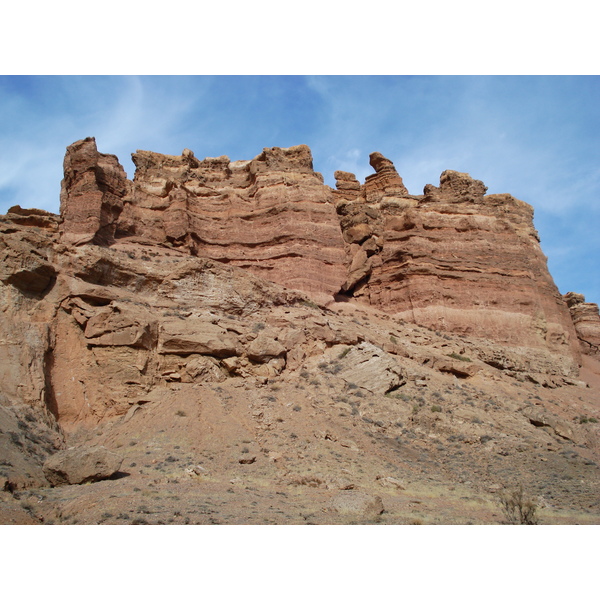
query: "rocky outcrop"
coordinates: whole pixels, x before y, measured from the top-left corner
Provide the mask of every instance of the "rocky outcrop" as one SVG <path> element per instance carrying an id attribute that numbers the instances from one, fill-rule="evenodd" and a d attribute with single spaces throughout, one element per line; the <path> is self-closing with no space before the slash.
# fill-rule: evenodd
<path id="1" fill-rule="evenodd" d="M 586 354 L 593 355 L 600 355 L 600 317 L 598 305 L 594 303 L 586 303 L 584 295 L 570 292 L 563 297 L 569 309 L 575 327 L 582 351 Z"/>
<path id="2" fill-rule="evenodd" d="M 117 220 L 123 208 L 123 199 L 129 186 L 126 175 L 116 156 L 98 153 L 94 138 L 87 138 L 73 144 L 67 148 L 64 164 L 64 177 L 61 190 L 62 239 L 66 243 L 78 245 L 92 242 L 101 245 L 109 245 L 113 241 Z"/>
<path id="3" fill-rule="evenodd" d="M 192 256 L 209 258 L 245 269 L 266 280 L 309 293 L 321 300 L 331 299 L 337 293 L 436 330 L 483 337 L 503 344 L 539 348 L 561 358 L 565 375 L 576 368 L 579 350 L 570 315 L 551 277 L 534 228 L 532 207 L 506 194 L 486 195 L 486 185 L 464 173 L 449 170 L 441 174 L 439 187 L 427 185 L 422 196 L 410 195 L 392 162 L 377 151 L 369 156 L 374 172 L 361 185 L 352 173 L 336 171 L 337 191 L 323 185 L 321 174 L 314 172 L 309 147 L 267 148 L 252 160 L 231 162 L 227 156 L 200 160 L 187 148 L 179 157 L 138 150 L 132 157 L 137 169 L 133 181 L 127 181 L 116 157 L 99 153 L 92 137 L 68 147 L 61 200 L 61 240 L 73 244 L 137 244 L 174 249 Z"/>
<path id="4" fill-rule="evenodd" d="M 313 171 L 311 154 L 307 145 L 288 148 L 267 148 L 252 160 L 232 162 L 225 156 L 198 160 L 190 150 L 184 150 L 181 156 L 169 156 L 147 151 L 139 151 L 131 156 L 137 168 L 133 182 L 126 181 L 121 167 L 114 157 L 98 153 L 92 137 L 68 147 L 61 205 L 64 241 L 78 244 L 90 241 L 101 245 L 111 243 L 113 236 L 120 240 L 175 248 L 195 256 L 211 258 L 246 269 L 268 280 L 291 288 L 329 296 L 337 292 L 343 281 L 344 252 L 342 239 L 329 188 L 323 185 L 322 175 Z"/>
<path id="5" fill-rule="evenodd" d="M 348 252 L 348 276 L 342 287 L 342 294 L 405 319 L 437 330 L 484 337 L 504 345 L 537 348 L 564 361 L 565 374 L 576 370 L 579 352 L 573 327 L 566 307 L 549 273 L 533 223 L 533 207 L 506 194 L 485 195 L 485 185 L 463 173 L 448 170 L 441 174 L 440 187 L 426 186 L 422 196 L 410 196 L 388 160 L 376 153 L 370 160 L 377 172 L 352 196 L 342 188 L 336 197 L 336 206 Z M 351 174 L 345 174 L 338 182 L 351 181 Z"/>
<path id="6" fill-rule="evenodd" d="M 522 411 L 523 415 L 528 419 L 530 423 L 536 427 L 545 427 L 561 438 L 570 440 L 580 444 L 580 440 L 570 424 L 556 417 L 550 413 L 538 407 L 532 406 L 526 408 Z"/>
<path id="7" fill-rule="evenodd" d="M 401 356 L 456 378 L 469 379 L 486 366 L 550 387 L 560 386 L 577 372 L 578 342 L 567 307 L 553 284 L 532 223 L 532 207 L 507 195 L 485 196 L 485 185 L 464 174 L 448 171 L 442 174 L 439 189 L 427 185 L 424 196 L 410 196 L 392 163 L 377 152 L 370 156 L 375 172 L 362 186 L 352 174 L 336 171 L 339 190 L 330 190 L 314 170 L 307 146 L 266 149 L 253 160 L 231 163 L 227 157 L 199 160 L 187 149 L 178 157 L 140 151 L 133 156 L 138 169 L 133 182 L 127 181 L 115 157 L 98 153 L 92 137 L 68 147 L 60 216 L 16 206 L 0 219 L 0 307 L 0 405 L 36 407 L 49 423 L 55 418 L 66 428 L 123 416 L 168 386 L 222 381 L 230 377 L 252 378 L 261 382 L 302 369 L 306 363 L 331 351 L 346 352 L 344 363 L 334 368 L 344 382 L 373 394 L 383 394 L 405 384 L 408 376 L 398 361 Z M 456 358 L 450 351 L 424 358 L 398 342 L 400 329 L 374 334 L 363 324 L 324 311 L 314 300 L 327 300 L 330 307 L 362 304 L 391 315 L 399 323 L 411 322 L 438 331 L 486 341 L 470 347 L 477 364 Z M 589 320 L 581 319 L 579 329 L 589 331 Z"/>
<path id="8" fill-rule="evenodd" d="M 43 465 L 43 470 L 46 477 L 53 486 L 89 483 L 99 481 L 110 478 L 118 472 L 123 460 L 121 456 L 101 446 L 89 448 L 71 448 L 60 451 L 50 457 Z"/>
<path id="9" fill-rule="evenodd" d="M 343 368 L 338 375 L 349 384 L 360 387 L 370 392 L 384 394 L 399 387 L 406 380 L 396 361 L 388 354 L 379 348 L 367 342 L 362 342 L 352 348 L 344 358 Z"/>

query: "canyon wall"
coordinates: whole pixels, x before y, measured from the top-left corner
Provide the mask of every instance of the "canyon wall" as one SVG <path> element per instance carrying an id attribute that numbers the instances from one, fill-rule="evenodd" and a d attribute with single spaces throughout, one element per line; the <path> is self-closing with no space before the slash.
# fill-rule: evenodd
<path id="1" fill-rule="evenodd" d="M 240 267 L 274 283 L 309 293 L 321 301 L 351 299 L 436 330 L 483 337 L 508 345 L 526 346 L 565 357 L 567 372 L 578 359 L 580 349 L 569 310 L 552 279 L 533 224 L 533 207 L 507 194 L 485 195 L 486 185 L 466 174 L 448 170 L 441 174 L 439 187 L 427 185 L 422 196 L 410 195 L 392 162 L 376 151 L 369 158 L 375 172 L 362 184 L 350 173 L 336 171 L 336 191 L 324 185 L 322 175 L 314 171 L 309 147 L 267 148 L 252 160 L 231 162 L 227 156 L 199 160 L 187 149 L 178 157 L 140 150 L 131 156 L 137 168 L 133 181 L 128 181 L 115 157 L 98 153 L 93 137 L 71 145 L 67 151 L 61 203 L 63 242 L 109 245 L 119 242 L 159 245 Z"/>
<path id="2" fill-rule="evenodd" d="M 339 290 L 344 278 L 344 246 L 334 207 L 330 201 L 330 192 L 319 173 L 313 172 L 311 152 L 307 146 L 266 149 L 253 160 L 232 162 L 225 156 L 198 160 L 190 150 L 184 150 L 181 156 L 171 156 L 140 150 L 131 156 L 137 168 L 133 182 L 127 181 L 122 169 L 111 156 L 98 153 L 94 139 L 88 138 L 69 147 L 65 161 L 65 176 L 61 201 L 64 241 L 90 241 L 110 245 L 116 240 L 160 245 L 179 249 L 194 256 L 210 258 L 246 269 L 273 282 L 309 292 L 330 296 Z"/>
<path id="3" fill-rule="evenodd" d="M 304 359 L 334 344 L 358 345 L 364 341 L 399 354 L 398 333 L 375 339 L 356 331 L 352 321 L 335 317 L 336 307 L 354 303 L 392 318 L 396 328 L 409 322 L 466 340 L 480 340 L 480 363 L 554 386 L 577 375 L 581 339 L 590 353 L 598 350 L 598 319 L 578 295 L 562 298 L 552 280 L 534 228 L 532 207 L 506 194 L 486 196 L 484 183 L 450 170 L 442 174 L 439 187 L 426 186 L 423 195 L 410 195 L 391 161 L 376 152 L 370 156 L 374 172 L 362 185 L 352 173 L 336 171 L 337 189 L 331 189 L 313 169 L 310 150 L 305 146 L 266 149 L 252 160 L 231 162 L 227 157 L 197 159 L 189 149 L 174 157 L 140 150 L 132 156 L 138 170 L 131 182 L 115 156 L 99 153 L 92 137 L 67 148 L 60 215 L 16 207 L 0 218 L 0 311 L 0 404 L 36 406 L 51 420 L 72 424 L 126 413 L 166 385 L 235 377 L 267 378 L 301 368 Z M 283 306 L 271 324 L 263 316 Z M 453 365 L 449 372 L 470 376 L 468 372 Z"/>
<path id="4" fill-rule="evenodd" d="M 337 188 L 335 199 L 348 255 L 349 273 L 341 293 L 357 300 L 436 330 L 483 337 L 508 345 L 520 345 L 549 350 L 565 357 L 577 357 L 579 349 L 569 312 L 547 268 L 547 260 L 540 247 L 538 235 L 533 225 L 533 208 L 507 194 L 485 195 L 486 187 L 466 174 L 453 171 L 442 172 L 439 188 L 427 184 L 423 195 L 415 196 L 408 193 L 391 162 L 375 152 L 370 161 L 376 172 L 361 186 L 350 173 L 336 172 Z"/>

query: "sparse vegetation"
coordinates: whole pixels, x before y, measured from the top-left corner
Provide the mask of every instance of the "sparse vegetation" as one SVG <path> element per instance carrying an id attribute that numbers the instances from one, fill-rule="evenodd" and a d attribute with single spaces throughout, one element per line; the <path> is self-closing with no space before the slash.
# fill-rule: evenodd
<path id="1" fill-rule="evenodd" d="M 300 304 L 307 307 L 315 309 L 319 309 L 320 308 L 319 305 L 314 302 L 310 300 L 301 300 Z"/>
<path id="2" fill-rule="evenodd" d="M 175 414 L 180 417 L 185 417 L 187 416 L 184 410 L 178 410 Z"/>
<path id="3" fill-rule="evenodd" d="M 539 523 L 536 515 L 538 507 L 537 502 L 526 494 L 523 489 L 522 484 L 513 489 L 506 489 L 501 492 L 499 496 L 499 502 L 504 515 L 506 519 L 506 524 L 511 524 L 534 525 Z"/>
<path id="4" fill-rule="evenodd" d="M 463 355 L 459 354 L 453 352 L 453 353 L 446 355 L 452 358 L 466 362 L 472 362 L 471 359 Z"/>
<path id="5" fill-rule="evenodd" d="M 349 347 L 345 349 L 339 354 L 338 359 L 340 360 L 344 358 L 345 358 L 352 348 L 350 347 Z"/>
<path id="6" fill-rule="evenodd" d="M 431 412 L 442 412 L 442 410 L 441 406 L 437 405 L 432 405 L 431 408 Z"/>
<path id="7" fill-rule="evenodd" d="M 342 366 L 335 360 L 328 363 L 324 362 L 319 364 L 318 367 L 321 370 L 326 373 L 335 374 L 339 373 L 342 369 Z"/>

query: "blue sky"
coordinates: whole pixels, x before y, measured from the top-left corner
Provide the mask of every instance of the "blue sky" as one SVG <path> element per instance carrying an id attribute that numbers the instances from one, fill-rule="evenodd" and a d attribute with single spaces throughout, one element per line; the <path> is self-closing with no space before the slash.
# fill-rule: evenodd
<path id="1" fill-rule="evenodd" d="M 308 144 L 312 150 L 315 169 L 323 174 L 327 184 L 334 186 L 333 172 L 339 169 L 354 172 L 360 180 L 372 172 L 367 159 L 374 150 L 392 159 L 411 194 L 421 194 L 426 183 L 439 184 L 439 175 L 445 168 L 466 172 L 488 185 L 488 193 L 508 193 L 535 206 L 535 221 L 551 271 L 561 292 L 574 291 L 585 294 L 587 301 L 600 302 L 600 142 L 600 76 L 81 76 L 0 76 L 0 214 L 15 204 L 58 212 L 62 163 L 66 146 L 87 136 L 95 136 L 100 152 L 116 154 L 131 178 L 134 171 L 130 156 L 138 148 L 176 155 L 190 147 L 199 158 L 226 154 L 233 160 L 254 158 L 264 147 Z"/>

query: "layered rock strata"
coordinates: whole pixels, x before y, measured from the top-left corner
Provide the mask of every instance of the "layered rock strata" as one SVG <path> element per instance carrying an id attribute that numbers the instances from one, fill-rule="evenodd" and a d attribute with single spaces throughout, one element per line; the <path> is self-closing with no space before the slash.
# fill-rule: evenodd
<path id="1" fill-rule="evenodd" d="M 195 256 L 210 258 L 246 269 L 268 280 L 292 288 L 330 296 L 339 290 L 344 278 L 344 247 L 329 188 L 323 185 L 323 177 L 313 170 L 311 153 L 307 145 L 288 148 L 267 148 L 253 160 L 231 162 L 227 156 L 198 160 L 190 150 L 184 150 L 181 156 L 170 156 L 141 150 L 131 156 L 137 168 L 132 182 L 125 181 L 120 165 L 114 163 L 113 157 L 98 153 L 93 137 L 68 147 L 60 208 L 64 219 L 63 240 L 76 244 L 88 241 L 101 244 L 112 239 L 173 247 Z"/>
<path id="2" fill-rule="evenodd" d="M 600 319 L 599 308 L 597 304 L 585 302 L 585 295 L 569 292 L 564 297 L 571 314 L 572 318 L 582 350 L 585 354 L 594 355 L 600 355 Z"/>
<path id="3" fill-rule="evenodd" d="M 319 297 L 365 304 L 436 331 L 487 339 L 476 354 L 482 363 L 472 368 L 443 356 L 429 361 L 433 369 L 470 378 L 482 365 L 521 374 L 536 373 L 535 380 L 551 386 L 576 373 L 579 349 L 569 310 L 550 278 L 532 221 L 532 207 L 507 195 L 485 195 L 485 185 L 463 173 L 444 171 L 439 187 L 427 186 L 422 196 L 410 195 L 390 160 L 375 152 L 370 159 L 376 172 L 361 185 L 352 174 L 337 171 L 338 190 L 329 189 L 314 170 L 307 146 L 268 149 L 251 161 L 231 163 L 226 157 L 198 161 L 190 150 L 177 157 L 139 151 L 133 156 L 138 168 L 133 182 L 128 181 L 114 156 L 99 154 L 91 137 L 68 148 L 61 199 L 61 216 L 16 206 L 0 219 L 0 309 L 0 349 L 1 401 L 2 405 L 38 407 L 51 426 L 53 419 L 72 424 L 123 414 L 167 384 L 219 381 L 232 376 L 268 379 L 301 368 L 305 360 L 333 346 L 367 344 L 347 355 L 357 364 L 345 374 L 349 383 L 366 386 L 375 364 L 384 370 L 377 386 L 398 386 L 403 378 L 384 353 L 401 353 L 389 335 L 376 340 L 350 322 L 314 313 L 316 307 L 293 287 Z M 595 322 L 582 300 L 568 299 L 582 339 L 596 345 Z M 261 311 L 273 313 L 272 321 L 252 322 Z"/>
<path id="4" fill-rule="evenodd" d="M 108 245 L 114 241 L 116 222 L 123 208 L 123 199 L 128 189 L 128 182 L 125 173 L 116 156 L 97 152 L 94 138 L 86 138 L 75 143 L 68 147 L 64 161 L 64 177 L 61 187 L 62 240 L 66 243 L 78 245 L 90 242 L 102 245 Z"/>
<path id="5" fill-rule="evenodd" d="M 413 322 L 438 330 L 488 338 L 507 345 L 524 346 L 564 357 L 565 370 L 574 370 L 578 357 L 577 340 L 568 310 L 549 273 L 533 222 L 533 208 L 507 194 L 485 195 L 486 187 L 466 174 L 448 170 L 441 174 L 439 187 L 427 185 L 422 196 L 410 195 L 389 161 L 376 153 L 371 156 L 371 163 L 377 171 L 358 189 L 348 189 L 345 183 L 353 181 L 352 174 L 336 172 L 338 184 L 336 203 L 348 255 L 348 276 L 341 290 L 343 294 Z"/>
<path id="6" fill-rule="evenodd" d="M 323 177 L 314 171 L 309 147 L 267 148 L 252 160 L 231 162 L 227 156 L 198 160 L 190 149 L 175 157 L 142 150 L 132 155 L 136 170 L 133 181 L 128 181 L 116 157 L 99 153 L 92 137 L 68 147 L 61 196 L 61 241 L 71 244 L 109 245 L 119 243 L 155 245 L 241 267 L 269 281 L 310 293 L 323 301 L 337 294 L 400 316 L 406 320 L 440 330 L 489 338 L 504 344 L 535 348 L 577 360 L 579 348 L 569 313 L 549 273 L 533 223 L 533 208 L 507 194 L 485 195 L 486 185 L 464 173 L 444 171 L 438 187 L 427 185 L 422 196 L 410 195 L 392 162 L 377 151 L 369 156 L 374 172 L 361 185 L 352 173 L 336 171 L 336 191 L 323 184 Z"/>

